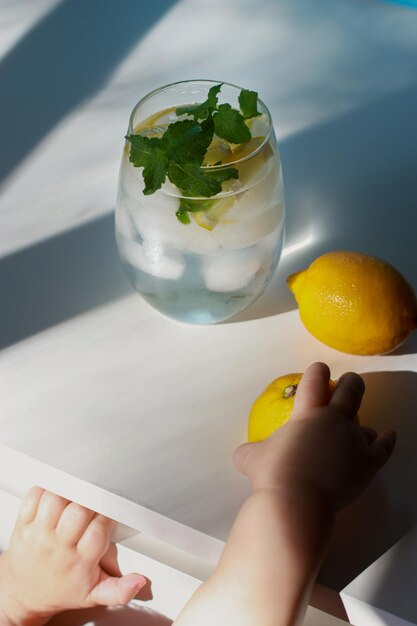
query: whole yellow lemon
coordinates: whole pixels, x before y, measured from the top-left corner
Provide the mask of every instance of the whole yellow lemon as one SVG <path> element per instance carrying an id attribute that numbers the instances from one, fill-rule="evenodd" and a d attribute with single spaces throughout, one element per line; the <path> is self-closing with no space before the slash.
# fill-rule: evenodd
<path id="1" fill-rule="evenodd" d="M 288 277 L 287 282 L 297 301 L 302 322 L 310 333 L 328 346 L 347 353 L 361 355 L 383 354 L 392 351 L 402 343 L 417 328 L 417 300 L 412 288 L 401 274 L 392 266 L 381 259 L 364 254 L 346 251 L 335 251 L 320 256 L 309 267 Z"/>

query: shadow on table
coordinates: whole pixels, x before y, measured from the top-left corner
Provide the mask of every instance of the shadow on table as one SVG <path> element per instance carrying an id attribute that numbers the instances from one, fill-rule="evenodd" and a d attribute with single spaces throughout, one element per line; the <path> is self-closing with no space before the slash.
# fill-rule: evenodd
<path id="1" fill-rule="evenodd" d="M 130 604 L 129 606 L 121 607 L 103 607 L 91 609 L 64 612 L 49 622 L 51 626 L 129 626 L 171 626 L 172 620 L 161 614 L 146 607 Z"/>
<path id="2" fill-rule="evenodd" d="M 318 579 L 321 584 L 339 591 L 349 583 L 410 530 L 417 522 L 417 453 L 417 373 L 408 371 L 376 372 L 362 374 L 366 384 L 366 391 L 360 413 L 361 424 L 373 426 L 377 432 L 387 429 L 396 429 L 398 436 L 397 446 L 391 459 L 357 501 L 338 515 L 336 526 L 329 552 Z"/>
<path id="3" fill-rule="evenodd" d="M 280 148 L 283 165 L 287 212 L 287 247 L 275 277 L 263 295 L 249 308 L 232 321 L 243 321 L 285 312 L 295 308 L 295 302 L 284 281 L 288 275 L 308 266 L 319 254 L 336 249 L 355 250 L 381 257 L 396 266 L 416 288 L 417 284 L 417 248 L 415 241 L 417 218 L 415 199 L 417 195 L 417 177 L 414 172 L 417 159 L 417 142 L 410 141 L 410 136 L 417 136 L 417 84 L 375 101 L 336 119 L 309 129 L 282 142 Z"/>
<path id="4" fill-rule="evenodd" d="M 61 119 L 100 89 L 120 62 L 171 6 L 176 0 L 160 0 L 156 2 L 133 2 L 129 0 L 88 0 L 64 0 L 53 9 L 22 38 L 0 62 L 0 132 L 2 140 L 2 148 L 0 152 L 0 180 L 6 177 Z"/>
<path id="5" fill-rule="evenodd" d="M 395 356 L 406 355 L 417 354 L 417 332 L 414 332 L 401 346 L 390 354 L 390 356 Z"/>
<path id="6" fill-rule="evenodd" d="M 132 292 L 119 260 L 114 235 L 114 215 L 110 214 L 0 260 L 0 280 L 2 300 L 8 306 L 2 306 L 0 330 L 0 349 L 54 325 L 64 320 Z"/>

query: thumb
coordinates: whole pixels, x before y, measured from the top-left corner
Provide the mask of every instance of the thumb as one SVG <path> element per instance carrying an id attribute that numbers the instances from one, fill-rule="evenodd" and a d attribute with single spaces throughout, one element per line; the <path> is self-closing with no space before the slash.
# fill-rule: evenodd
<path id="1" fill-rule="evenodd" d="M 122 573 L 118 564 L 117 555 L 117 547 L 115 543 L 110 543 L 109 548 L 100 561 L 100 566 L 103 571 L 110 576 L 117 577 L 121 577 Z"/>
<path id="2" fill-rule="evenodd" d="M 247 443 L 243 444 L 236 449 L 233 456 L 233 461 L 236 468 L 241 474 L 248 475 L 248 456 L 251 451 L 258 446 L 260 442 L 254 443 Z"/>
<path id="3" fill-rule="evenodd" d="M 113 606 L 122 604 L 126 604 L 135 597 L 140 590 L 148 583 L 147 579 L 142 575 L 133 573 L 125 575 L 121 577 L 112 577 L 107 575 L 103 572 L 101 578 L 96 586 L 90 592 L 88 600 L 95 605 Z"/>

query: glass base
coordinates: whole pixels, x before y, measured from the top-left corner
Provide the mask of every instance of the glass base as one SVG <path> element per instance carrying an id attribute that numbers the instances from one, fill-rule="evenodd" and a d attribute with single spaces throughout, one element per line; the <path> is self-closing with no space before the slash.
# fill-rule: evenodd
<path id="1" fill-rule="evenodd" d="M 139 293 L 147 303 L 162 314 L 172 319 L 189 324 L 202 325 L 208 325 L 215 324 L 230 319 L 245 309 L 253 302 L 254 302 L 263 290 L 264 286 L 260 290 L 255 293 L 245 293 L 223 294 L 212 293 L 195 295 L 189 294 L 173 299 L 157 297 L 142 293 Z"/>

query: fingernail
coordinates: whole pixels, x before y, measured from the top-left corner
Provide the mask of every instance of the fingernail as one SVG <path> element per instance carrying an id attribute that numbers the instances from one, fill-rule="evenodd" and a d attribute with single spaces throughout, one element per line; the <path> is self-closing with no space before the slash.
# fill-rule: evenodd
<path id="1" fill-rule="evenodd" d="M 135 591 L 135 597 L 141 601 L 145 601 L 152 600 L 153 596 L 151 586 L 151 581 L 143 575 L 142 579 L 139 585 Z"/>
<path id="2" fill-rule="evenodd" d="M 136 582 L 134 586 L 135 591 L 137 592 L 144 587 L 147 583 L 147 579 L 143 576 L 141 576 Z"/>

